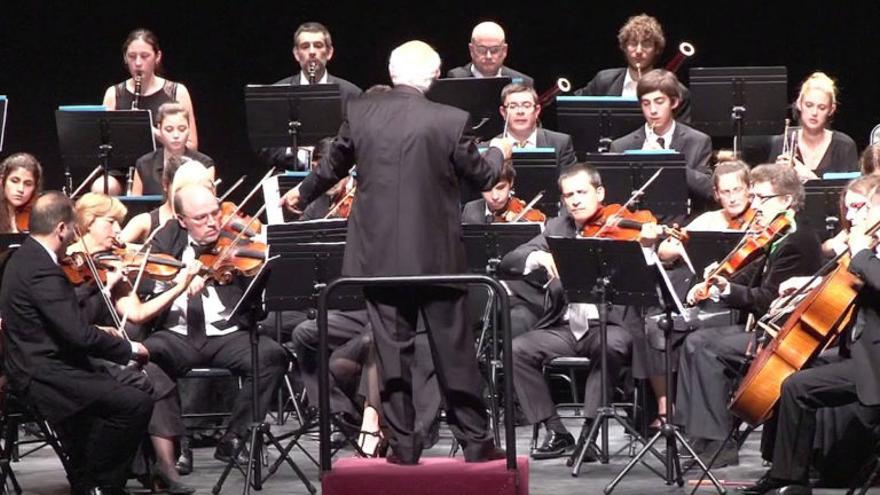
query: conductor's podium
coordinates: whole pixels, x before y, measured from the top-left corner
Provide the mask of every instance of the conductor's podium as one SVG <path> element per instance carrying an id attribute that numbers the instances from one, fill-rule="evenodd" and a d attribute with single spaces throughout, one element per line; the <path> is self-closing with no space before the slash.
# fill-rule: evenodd
<path id="1" fill-rule="evenodd" d="M 507 470 L 505 460 L 501 460 L 479 463 L 465 463 L 461 457 L 456 458 L 440 457 L 422 458 L 417 466 L 388 464 L 384 459 L 341 458 L 334 463 L 332 469 L 324 474 L 322 481 L 322 495 L 431 495 L 435 494 L 478 495 L 527 495 L 529 483 L 528 460 L 526 456 L 518 456 L 516 472 Z"/>

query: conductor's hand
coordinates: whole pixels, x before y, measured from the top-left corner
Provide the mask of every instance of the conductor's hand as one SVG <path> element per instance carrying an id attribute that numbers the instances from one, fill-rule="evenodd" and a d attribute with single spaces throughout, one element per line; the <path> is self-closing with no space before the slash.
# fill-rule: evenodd
<path id="1" fill-rule="evenodd" d="M 299 185 L 286 193 L 281 199 L 281 204 L 286 207 L 294 213 L 299 214 L 303 213 L 298 208 L 300 201 L 300 196 Z"/>
<path id="2" fill-rule="evenodd" d="M 555 262 L 551 253 L 546 251 L 535 251 L 534 258 L 538 265 L 546 270 L 550 280 L 557 278 L 559 277 Z"/>
<path id="3" fill-rule="evenodd" d="M 132 342 L 132 359 L 138 363 L 142 365 L 149 362 L 150 356 L 149 350 L 142 344 L 138 342 Z"/>
<path id="4" fill-rule="evenodd" d="M 490 147 L 495 147 L 502 151 L 505 160 L 511 159 L 512 154 L 513 144 L 513 140 L 509 138 L 494 138 L 489 142 Z"/>

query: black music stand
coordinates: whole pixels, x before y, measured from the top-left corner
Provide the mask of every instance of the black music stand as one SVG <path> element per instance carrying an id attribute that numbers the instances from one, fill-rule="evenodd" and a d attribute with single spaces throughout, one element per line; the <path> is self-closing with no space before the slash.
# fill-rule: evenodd
<path id="1" fill-rule="evenodd" d="M 823 241 L 837 234 L 841 224 L 841 218 L 840 197 L 849 181 L 845 179 L 820 179 L 807 181 L 804 185 L 806 195 L 804 208 L 799 217 L 817 233 Z"/>
<path id="2" fill-rule="evenodd" d="M 5 140 L 6 121 L 8 101 L 7 97 L 4 95 L 0 95 L 0 152 L 2 152 Z"/>
<path id="3" fill-rule="evenodd" d="M 531 201 L 539 192 L 545 192 L 541 199 L 534 207 L 544 213 L 549 217 L 555 216 L 559 209 L 559 189 L 557 183 L 559 168 L 554 148 L 544 148 L 514 149 L 512 153 L 512 163 L 516 173 L 514 188 L 517 197 L 527 202 Z M 480 192 L 468 182 L 461 182 L 461 202 L 467 202 L 481 197 Z"/>
<path id="4" fill-rule="evenodd" d="M 427 92 L 426 97 L 430 100 L 435 102 L 449 105 L 467 111 L 470 115 L 470 122 L 471 132 L 479 138 L 487 141 L 502 133 L 504 126 L 504 120 L 499 110 L 501 103 L 501 90 L 513 80 L 509 77 L 494 77 L 492 78 L 468 78 L 440 79 L 435 81 Z"/>
<path id="5" fill-rule="evenodd" d="M 290 147 L 294 154 L 300 146 L 314 146 L 323 138 L 336 135 L 342 122 L 342 108 L 339 84 L 318 84 L 316 85 L 246 85 L 245 90 L 245 105 L 249 139 L 254 150 L 275 147 Z"/>
<path id="6" fill-rule="evenodd" d="M 741 231 L 704 231 L 688 230 L 688 237 L 686 249 L 698 277 L 702 278 L 703 272 L 707 266 L 713 262 L 724 259 L 742 239 L 745 233 Z"/>
<path id="7" fill-rule="evenodd" d="M 278 438 L 273 435 L 265 417 L 259 417 L 258 405 L 259 389 L 259 373 L 255 372 L 259 367 L 259 332 L 258 325 L 252 324 L 248 328 L 252 365 L 252 421 L 248 428 L 249 434 L 248 441 L 233 452 L 212 491 L 215 495 L 220 492 L 225 481 L 232 469 L 236 468 L 246 476 L 242 494 L 249 494 L 251 487 L 258 491 L 262 489 L 262 485 L 270 476 L 262 477 L 262 456 L 263 446 L 267 443 L 273 445 L 281 454 L 277 462 L 287 462 L 310 493 L 314 494 L 316 490 L 302 471 L 289 455 L 289 450 L 285 451 Z M 237 324 L 242 318 L 253 318 L 252 323 L 261 320 L 261 316 L 253 319 L 254 314 L 261 315 L 265 314 L 263 295 L 269 272 L 268 268 L 276 258 L 271 256 L 263 265 L 260 270 L 253 278 L 234 308 L 221 314 L 221 321 L 211 323 L 220 328 L 228 328 Z M 241 466 L 236 459 L 244 448 L 248 454 L 248 463 L 246 467 Z"/>
<path id="8" fill-rule="evenodd" d="M 572 136 L 575 150 L 581 158 L 585 153 L 607 152 L 613 139 L 621 137 L 637 129 L 644 124 L 644 118 L 638 99 L 615 96 L 557 96 L 556 101 L 557 124 L 558 130 Z"/>
<path id="9" fill-rule="evenodd" d="M 735 154 L 742 150 L 742 136 L 747 135 L 757 135 L 778 134 L 782 132 L 787 111 L 787 69 L 783 65 L 762 67 L 731 67 L 691 68 L 689 74 L 692 109 L 691 114 L 692 126 L 712 136 L 723 137 L 733 136 L 733 147 Z"/>
<path id="10" fill-rule="evenodd" d="M 600 173 L 605 191 L 605 203 L 624 203 L 631 197 L 633 192 L 639 189 L 662 167 L 663 171 L 652 184 L 635 203 L 635 209 L 649 209 L 661 222 L 670 218 L 681 218 L 689 214 L 689 199 L 686 175 L 686 163 L 684 155 L 670 150 L 645 151 L 639 150 L 633 150 L 623 153 L 587 154 L 586 161 L 595 167 Z"/>
<path id="11" fill-rule="evenodd" d="M 156 149 L 150 110 L 124 110 L 108 111 L 102 106 L 61 106 L 56 112 L 56 124 L 60 150 L 65 169 L 65 185 L 72 185 L 72 172 L 93 170 L 96 162 L 102 166 L 104 175 L 104 192 L 108 194 L 110 169 L 126 169 L 135 163 L 138 158 Z"/>
<path id="12" fill-rule="evenodd" d="M 138 214 L 148 212 L 159 207 L 163 202 L 165 198 L 161 195 L 144 195 L 140 196 L 118 196 L 117 199 L 121 201 L 126 207 L 128 211 L 127 213 L 129 219 Z"/>

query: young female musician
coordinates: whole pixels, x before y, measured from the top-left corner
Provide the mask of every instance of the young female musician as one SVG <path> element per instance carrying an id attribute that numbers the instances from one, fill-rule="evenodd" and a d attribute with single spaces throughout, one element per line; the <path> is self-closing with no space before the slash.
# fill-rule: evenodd
<path id="1" fill-rule="evenodd" d="M 28 219 L 31 207 L 39 195 L 41 187 L 42 169 L 40 164 L 35 157 L 27 153 L 16 153 L 6 158 L 0 165 L 0 182 L 2 186 L 0 193 L 0 233 L 7 233 L 26 232 L 28 228 Z"/>
<path id="2" fill-rule="evenodd" d="M 777 162 L 790 163 L 794 167 L 802 181 L 820 178 L 825 172 L 844 172 L 857 171 L 859 166 L 856 146 L 852 138 L 842 132 L 829 129 L 831 120 L 837 109 L 838 90 L 834 81 L 823 72 L 814 72 L 802 84 L 798 98 L 795 103 L 800 129 L 794 130 L 788 136 L 780 135 L 773 138 L 770 157 L 776 157 Z M 783 147 L 786 141 L 790 143 Z"/>

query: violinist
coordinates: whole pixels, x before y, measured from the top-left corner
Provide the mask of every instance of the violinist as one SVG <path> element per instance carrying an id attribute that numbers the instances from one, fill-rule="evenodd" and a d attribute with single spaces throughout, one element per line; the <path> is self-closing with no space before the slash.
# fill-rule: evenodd
<path id="1" fill-rule="evenodd" d="M 789 227 L 771 242 L 751 261 L 738 268 L 730 279 L 720 276 L 696 284 L 687 295 L 688 304 L 696 304 L 698 292 L 708 290 L 711 299 L 727 307 L 758 318 L 765 313 L 776 296 L 780 283 L 793 276 L 812 274 L 818 267 L 821 259 L 818 237 L 804 223 L 796 221 L 795 213 L 802 208 L 805 196 L 803 187 L 793 168 L 777 164 L 756 166 L 750 173 L 751 206 L 755 211 L 754 229 L 764 229 L 781 215 L 794 219 Z M 754 349 L 754 332 L 747 332 L 742 324 L 702 328 L 687 335 L 679 356 L 676 401 L 676 419 L 686 430 L 698 454 L 711 456 L 722 444 L 730 428 L 731 416 L 727 407 L 732 385 L 726 362 L 733 369 L 743 369 L 743 362 Z M 714 464 L 719 467 L 738 464 L 737 445 L 728 443 Z"/>
<path id="2" fill-rule="evenodd" d="M 512 83 L 502 88 L 500 112 L 506 123 L 506 128 L 501 137 L 505 134 L 515 142 L 517 147 L 522 149 L 537 148 L 553 148 L 556 154 L 557 168 L 561 171 L 577 162 L 571 136 L 563 133 L 548 130 L 538 126 L 538 121 L 541 111 L 541 106 L 538 102 L 538 95 L 532 86 L 516 83 Z"/>
<path id="3" fill-rule="evenodd" d="M 189 268 L 179 270 L 170 289 L 143 303 L 132 285 L 134 278 L 126 278 L 121 261 L 113 256 L 125 257 L 125 248 L 118 248 L 119 222 L 125 217 L 126 208 L 118 199 L 98 193 L 87 193 L 75 202 L 76 224 L 83 237 L 67 248 L 67 254 L 78 253 L 100 257 L 99 267 L 107 265 L 106 285 L 113 308 L 108 308 L 97 291 L 102 290 L 94 283 L 83 283 L 75 289 L 82 309 L 90 323 L 114 325 L 108 312 L 114 310 L 132 324 L 145 324 L 167 308 L 179 296 L 183 294 L 201 266 L 196 262 Z M 154 481 L 159 483 L 172 494 L 189 494 L 195 490 L 180 482 L 174 463 L 175 441 L 185 432 L 175 383 L 155 364 L 147 363 L 144 368 L 145 374 L 135 369 L 96 364 L 120 382 L 133 385 L 149 393 L 155 402 L 148 428 L 157 468 L 152 474 L 152 478 L 143 476 L 148 488 L 154 488 Z M 141 265 L 138 261 L 131 265 L 136 270 Z"/>
<path id="4" fill-rule="evenodd" d="M 527 206 L 524 201 L 515 197 L 512 192 L 515 180 L 516 173 L 510 161 L 505 161 L 499 180 L 490 190 L 482 192 L 483 198 L 467 202 L 462 211 L 462 224 L 484 224 L 500 222 L 508 222 L 517 216 Z M 533 208 L 522 217 L 521 222 L 535 221 L 542 222 L 546 219 L 541 212 Z"/>
<path id="5" fill-rule="evenodd" d="M 557 414 L 542 368 L 550 359 L 563 356 L 583 356 L 598 360 L 600 353 L 598 310 L 594 305 L 566 304 L 553 257 L 548 248 L 547 236 L 575 238 L 591 220 L 602 215 L 604 191 L 599 173 L 589 165 L 577 164 L 562 172 L 558 180 L 562 200 L 567 211 L 548 221 L 543 233 L 504 256 L 499 267 L 501 273 L 517 276 L 534 277 L 538 288 L 548 284 L 550 306 L 544 308 L 544 292 L 537 288 L 531 293 L 513 295 L 531 300 L 542 314 L 531 330 L 513 339 L 514 382 L 519 403 L 529 423 L 542 423 L 547 430 L 543 443 L 531 452 L 532 459 L 546 459 L 563 456 L 575 446 L 575 439 L 568 431 Z M 616 305 L 610 312 L 608 324 L 608 388 L 613 389 L 620 369 L 631 361 L 634 329 L 642 326 L 633 310 Z M 592 367 L 587 377 L 584 410 L 588 422 L 595 417 L 600 398 L 600 367 Z M 643 246 L 651 246 L 656 239 L 656 225 L 646 223 L 641 229 Z"/>
<path id="6" fill-rule="evenodd" d="M 0 206 L 0 233 L 6 233 L 27 232 L 29 215 L 33 204 L 39 195 L 42 182 L 42 167 L 35 157 L 27 153 L 16 153 L 9 156 L 0 163 L 0 196 Z"/>
<path id="7" fill-rule="evenodd" d="M 75 216 L 73 202 L 60 192 L 49 191 L 34 202 L 30 220 L 30 235 L 14 253 L 6 267 L 0 290 L 0 312 L 3 316 L 5 358 L 4 367 L 13 388 L 25 402 L 34 407 L 46 418 L 59 435 L 63 449 L 69 457 L 68 476 L 72 493 L 123 493 L 128 471 L 140 441 L 146 431 L 153 405 L 150 395 L 133 386 L 121 383 L 90 365 L 89 357 L 106 359 L 123 365 L 132 360 L 147 362 L 150 354 L 142 344 L 125 340 L 113 329 L 102 329 L 87 322 L 80 309 L 74 290 L 58 263 L 74 238 Z"/>
<path id="8" fill-rule="evenodd" d="M 256 400 L 260 415 L 265 415 L 279 380 L 287 366 L 287 354 L 277 343 L 265 336 L 259 336 L 259 360 L 261 369 L 253 370 L 248 335 L 260 315 L 246 315 L 227 328 L 217 325 L 224 310 L 234 307 L 242 295 L 248 278 L 235 275 L 229 285 L 209 284 L 206 276 L 198 275 L 190 284 L 186 292 L 175 299 L 168 310 L 158 317 L 152 334 L 144 342 L 152 350 L 155 362 L 174 380 L 193 368 L 208 366 L 226 368 L 244 379 L 234 404 L 227 431 L 216 448 L 214 458 L 227 463 L 237 451 L 239 463 L 247 463 L 247 453 L 241 450 L 251 421 L 251 403 Z M 201 257 L 201 253 L 215 247 L 221 235 L 221 210 L 212 188 L 192 182 L 175 191 L 173 201 L 177 220 L 166 223 L 154 237 L 153 253 L 166 253 L 186 263 Z M 259 373 L 259 397 L 252 397 L 252 381 L 255 373 Z"/>
<path id="9" fill-rule="evenodd" d="M 880 354 L 880 285 L 877 233 L 865 233 L 868 228 L 880 222 L 880 181 L 875 177 L 868 176 L 854 180 L 845 191 L 846 216 L 853 222 L 845 245 L 851 257 L 848 270 L 864 283 L 856 298 L 853 322 L 840 336 L 840 354 L 824 364 L 815 363 L 814 367 L 797 371 L 782 382 L 780 398 L 773 419 L 764 426 L 762 441 L 762 453 L 765 459 L 772 462 L 772 467 L 755 484 L 742 491 L 749 495 L 759 495 L 787 486 L 785 493 L 809 493 L 811 460 L 814 456 L 814 437 L 817 427 L 822 427 L 816 410 L 837 410 L 847 405 L 846 427 L 838 430 L 849 436 L 861 432 L 861 448 L 842 451 L 831 462 L 838 478 L 850 485 L 852 480 L 841 478 L 841 473 L 848 472 L 855 476 L 855 468 L 861 465 L 874 449 L 873 431 L 880 423 L 880 376 L 876 367 Z M 780 286 L 780 295 L 787 293 L 794 286 L 803 284 L 801 280 L 794 284 L 786 282 Z"/>

